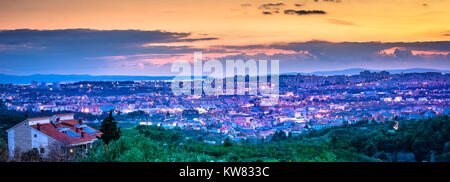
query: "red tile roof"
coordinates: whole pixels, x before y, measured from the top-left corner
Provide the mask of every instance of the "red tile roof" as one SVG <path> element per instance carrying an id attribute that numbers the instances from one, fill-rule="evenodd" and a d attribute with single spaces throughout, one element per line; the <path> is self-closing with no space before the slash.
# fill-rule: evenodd
<path id="1" fill-rule="evenodd" d="M 59 131 L 54 127 L 52 123 L 46 123 L 44 124 L 40 124 L 40 131 L 45 134 L 54 139 L 66 145 L 70 145 L 80 143 L 88 142 L 93 140 L 97 138 L 97 136 L 100 137 L 102 133 L 99 131 L 92 128 L 88 126 L 85 126 L 92 129 L 98 133 L 96 134 L 90 135 L 85 132 L 84 133 L 84 137 L 78 138 L 74 138 L 66 134 Z M 65 127 L 70 129 L 74 132 L 76 132 L 77 130 L 75 126 L 73 125 L 79 124 L 79 120 L 64 120 L 59 123 L 55 125 L 58 127 Z M 31 125 L 32 128 L 38 129 L 38 125 Z M 82 130 L 78 129 L 77 133 L 81 135 Z"/>

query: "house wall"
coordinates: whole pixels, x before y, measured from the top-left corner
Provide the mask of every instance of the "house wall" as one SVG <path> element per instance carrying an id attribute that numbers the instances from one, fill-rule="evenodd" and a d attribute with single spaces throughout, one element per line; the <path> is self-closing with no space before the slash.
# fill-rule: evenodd
<path id="1" fill-rule="evenodd" d="M 14 157 L 14 152 L 13 152 L 15 148 L 14 145 L 15 147 L 14 136 L 14 130 L 10 130 L 9 132 L 8 130 L 8 145 L 9 157 L 12 158 Z"/>
<path id="2" fill-rule="evenodd" d="M 48 156 L 49 150 L 48 148 L 49 144 L 49 137 L 42 133 L 36 130 L 32 129 L 31 132 L 31 138 L 32 136 L 31 144 L 31 148 L 37 148 L 40 153 L 40 148 L 44 148 L 44 153 L 42 153 L 40 154 L 44 157 Z"/>
<path id="3" fill-rule="evenodd" d="M 15 151 L 20 152 L 24 152 L 29 150 L 32 149 L 32 143 L 31 132 L 31 128 L 27 126 L 27 123 L 23 123 L 21 124 L 9 132 L 12 132 L 14 139 L 13 137 L 14 142 L 12 142 L 14 149 L 10 152 L 13 152 L 14 154 Z M 7 144 L 10 145 L 12 145 L 11 144 Z"/>
<path id="4" fill-rule="evenodd" d="M 55 142 L 46 135 L 34 129 L 27 125 L 26 121 L 8 132 L 8 147 L 10 159 L 14 157 L 14 153 L 20 153 L 28 151 L 35 148 L 40 152 L 40 148 L 44 148 L 44 153 L 40 154 L 44 157 L 47 157 L 49 153 L 49 145 Z"/>

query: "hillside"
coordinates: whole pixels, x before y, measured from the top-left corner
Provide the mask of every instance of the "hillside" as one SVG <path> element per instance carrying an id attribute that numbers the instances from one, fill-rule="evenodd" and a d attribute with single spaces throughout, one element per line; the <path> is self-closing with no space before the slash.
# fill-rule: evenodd
<path id="1" fill-rule="evenodd" d="M 308 132 L 298 136 L 276 137 L 270 141 L 257 144 L 245 142 L 235 143 L 227 141 L 223 144 L 213 145 L 202 142 L 202 138 L 179 129 L 167 130 L 163 128 L 154 126 L 140 126 L 130 129 L 122 129 L 122 136 L 119 140 L 112 142 L 107 150 L 101 141 L 97 142 L 92 151 L 86 156 L 74 161 L 115 162 L 160 162 L 164 161 L 171 162 L 210 162 L 214 161 L 229 162 L 255 162 L 259 161 L 268 162 L 375 162 L 379 161 L 402 162 L 427 161 L 450 161 L 450 123 L 448 115 L 424 120 L 399 120 L 398 130 L 392 129 L 396 122 L 390 121 L 383 123 L 372 123 L 368 121 L 361 121 L 357 124 Z M 6 152 L 6 129 L 24 119 L 20 116 L 3 114 L 0 119 L 2 137 L 0 139 L 0 153 Z"/>
<path id="2" fill-rule="evenodd" d="M 220 145 L 210 145 L 191 138 L 187 139 L 181 130 L 165 130 L 159 127 L 149 126 L 141 126 L 134 129 L 124 130 L 124 135 L 119 140 L 112 143 L 107 151 L 100 143 L 91 153 L 85 161 L 130 161 L 137 162 L 160 161 L 182 162 L 201 161 L 222 161 L 239 162 L 272 161 L 276 162 L 281 161 L 308 162 L 306 161 L 321 162 L 350 161 L 358 162 L 363 161 L 392 161 L 396 162 L 407 161 L 450 161 L 450 129 L 449 116 L 424 120 L 412 121 L 400 121 L 398 130 L 392 129 L 393 121 L 379 124 L 363 121 L 355 125 L 309 132 L 295 137 L 288 137 L 284 140 L 268 142 L 261 144 L 240 143 Z"/>

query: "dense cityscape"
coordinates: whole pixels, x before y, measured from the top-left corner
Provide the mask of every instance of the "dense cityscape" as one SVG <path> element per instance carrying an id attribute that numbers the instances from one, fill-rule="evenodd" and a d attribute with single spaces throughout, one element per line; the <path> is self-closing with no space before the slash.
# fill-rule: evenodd
<path id="1" fill-rule="evenodd" d="M 358 175 L 371 179 L 405 181 L 408 177 L 416 179 L 446 176 L 439 169 L 448 170 L 450 162 L 450 10 L 450 0 L 224 0 L 129 0 L 125 1 L 111 0 L 0 0 L 0 170 L 14 179 L 24 176 L 42 179 L 64 179 L 74 176 L 104 181 L 110 178 L 160 180 L 231 181 L 242 177 L 249 181 L 254 180 L 289 181 L 307 178 L 336 180 L 340 178 L 361 180 Z M 23 173 L 28 175 L 14 175 L 6 170 Z"/>
<path id="2" fill-rule="evenodd" d="M 80 113 L 88 123 L 95 124 L 101 122 L 103 116 L 113 109 L 116 116 L 122 115 L 126 117 L 118 117 L 118 122 L 122 124 L 137 125 L 155 125 L 170 129 L 178 128 L 183 130 L 214 134 L 203 139 L 206 143 L 218 144 L 228 138 L 235 142 L 248 141 L 258 142 L 268 140 L 279 131 L 283 131 L 287 135 L 296 136 L 307 131 L 358 123 L 363 120 L 379 123 L 396 118 L 413 119 L 424 119 L 449 114 L 450 93 L 449 86 L 450 75 L 439 73 L 413 73 L 391 74 L 385 71 L 379 72 L 362 71 L 359 75 L 351 75 L 322 76 L 293 74 L 280 76 L 280 95 L 278 104 L 271 106 L 264 106 L 260 104 L 261 96 L 245 95 L 231 95 L 209 96 L 204 95 L 180 96 L 174 96 L 170 88 L 171 81 L 91 81 L 60 83 L 40 83 L 36 82 L 21 85 L 11 84 L 0 84 L 1 98 L 7 109 L 24 112 L 69 112 Z"/>

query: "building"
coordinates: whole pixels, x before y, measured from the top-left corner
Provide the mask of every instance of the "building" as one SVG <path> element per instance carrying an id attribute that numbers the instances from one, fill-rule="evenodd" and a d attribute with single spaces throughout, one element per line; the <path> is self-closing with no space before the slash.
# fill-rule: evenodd
<path id="1" fill-rule="evenodd" d="M 61 114 L 48 117 L 29 118 L 7 130 L 8 134 L 8 149 L 10 158 L 13 158 L 15 154 L 37 149 L 42 157 L 49 157 L 49 153 L 56 152 L 60 155 L 74 155 L 78 153 L 87 151 L 88 149 L 92 147 L 92 143 L 103 133 L 84 124 L 81 118 L 78 120 L 74 119 L 74 113 L 68 114 Z"/>

